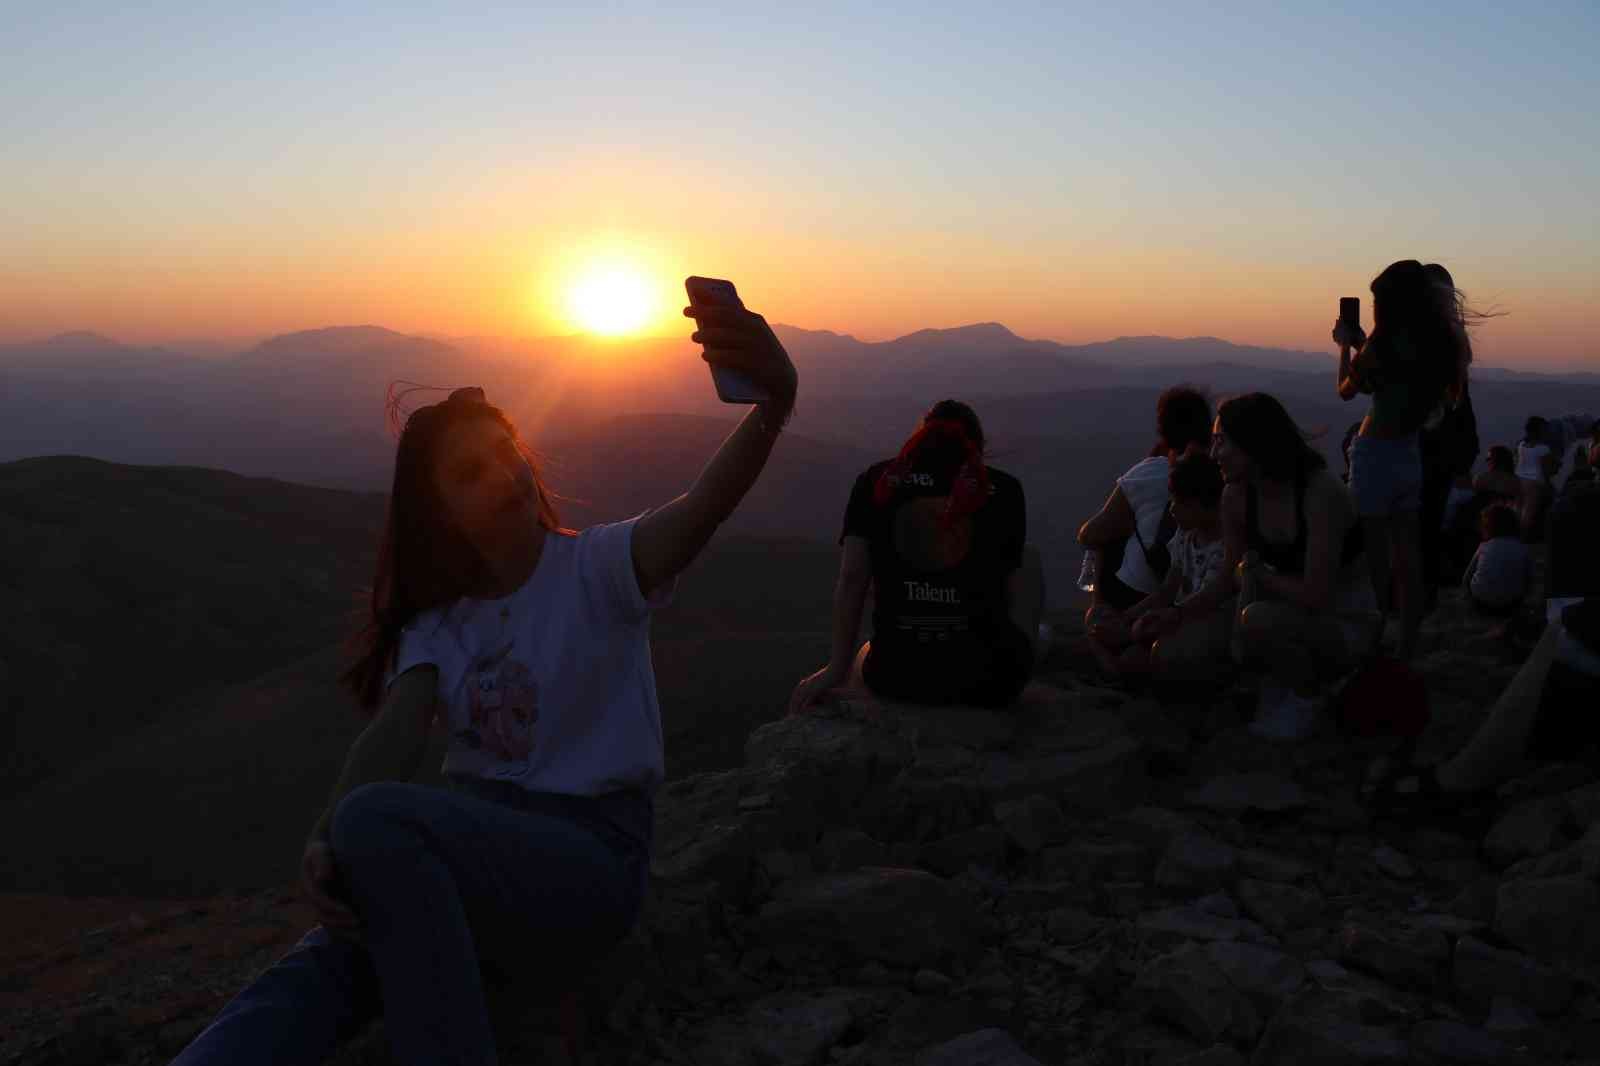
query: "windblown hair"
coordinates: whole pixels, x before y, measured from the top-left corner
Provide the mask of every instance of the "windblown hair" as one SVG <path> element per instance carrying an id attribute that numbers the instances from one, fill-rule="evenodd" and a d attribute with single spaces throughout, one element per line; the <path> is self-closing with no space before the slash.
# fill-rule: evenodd
<path id="1" fill-rule="evenodd" d="M 1471 348 L 1462 315 L 1462 305 L 1447 270 L 1435 264 L 1433 270 L 1414 259 L 1393 262 L 1372 281 L 1374 327 L 1366 348 L 1375 354 L 1379 375 L 1403 378 L 1414 391 L 1414 411 L 1420 423 L 1447 398 L 1458 394 L 1471 359 Z"/>

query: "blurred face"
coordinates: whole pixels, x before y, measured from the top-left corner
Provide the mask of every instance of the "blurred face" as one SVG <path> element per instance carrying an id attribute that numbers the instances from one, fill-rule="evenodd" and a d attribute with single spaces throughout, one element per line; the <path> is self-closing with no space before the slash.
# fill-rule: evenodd
<path id="1" fill-rule="evenodd" d="M 1225 433 L 1219 416 L 1214 422 L 1211 442 L 1210 455 L 1220 468 L 1226 482 L 1233 483 L 1248 481 L 1251 475 L 1252 465 L 1248 457 Z"/>
<path id="2" fill-rule="evenodd" d="M 435 457 L 434 474 L 439 494 L 453 522 L 482 551 L 488 551 L 522 531 L 530 531 L 537 523 L 537 506 L 533 473 L 510 434 L 495 420 L 482 417 L 461 422 L 446 432 Z"/>

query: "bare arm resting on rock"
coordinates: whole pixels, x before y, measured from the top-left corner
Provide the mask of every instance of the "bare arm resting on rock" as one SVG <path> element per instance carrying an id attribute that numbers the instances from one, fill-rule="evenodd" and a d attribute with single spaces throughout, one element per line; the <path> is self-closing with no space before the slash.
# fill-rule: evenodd
<path id="1" fill-rule="evenodd" d="M 789 714 L 802 713 L 827 692 L 844 684 L 848 679 L 857 650 L 856 643 L 866 596 L 871 582 L 871 568 L 868 541 L 863 536 L 845 536 L 834 597 L 832 649 L 829 662 L 824 668 L 802 680 L 793 693 L 789 707 Z"/>

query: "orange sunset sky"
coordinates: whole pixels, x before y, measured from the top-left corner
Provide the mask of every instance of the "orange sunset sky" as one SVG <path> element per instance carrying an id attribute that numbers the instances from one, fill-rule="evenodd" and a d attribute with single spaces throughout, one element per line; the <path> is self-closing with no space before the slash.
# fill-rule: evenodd
<path id="1" fill-rule="evenodd" d="M 185 10 L 32 15 L 8 72 L 7 167 L 0 174 L 0 342 L 89 328 L 133 343 L 249 342 L 271 333 L 353 322 L 444 336 L 555 335 L 590 328 L 580 290 L 595 271 L 623 278 L 628 332 L 683 333 L 681 279 L 690 272 L 729 277 L 769 320 L 881 339 L 922 328 L 998 320 L 1024 335 L 1081 343 L 1125 334 L 1214 335 L 1238 342 L 1323 350 L 1340 295 L 1360 295 L 1385 263 L 1405 256 L 1445 262 L 1474 303 L 1510 313 L 1481 327 L 1479 360 L 1514 367 L 1600 370 L 1594 338 L 1600 162 L 1594 6 L 1551 4 L 1531 13 L 1465 3 L 1443 25 L 1376 5 L 1310 15 L 1270 4 L 1200 17 L 1181 5 L 1156 18 L 1061 5 L 984 10 L 747 8 L 433 14 L 406 9 L 382 20 L 291 8 L 275 15 Z"/>

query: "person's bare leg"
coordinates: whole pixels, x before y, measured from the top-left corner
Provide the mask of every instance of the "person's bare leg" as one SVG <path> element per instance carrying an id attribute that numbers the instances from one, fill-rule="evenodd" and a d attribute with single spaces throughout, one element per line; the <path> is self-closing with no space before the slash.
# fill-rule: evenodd
<path id="1" fill-rule="evenodd" d="M 1261 664 L 1273 678 L 1303 696 L 1314 697 L 1321 688 L 1323 675 L 1343 665 L 1347 657 L 1344 638 L 1338 626 L 1331 618 L 1312 614 L 1293 605 L 1279 601 L 1257 601 L 1240 614 L 1241 643 L 1252 661 Z"/>
<path id="2" fill-rule="evenodd" d="M 1392 587 L 1393 565 L 1392 526 L 1388 516 L 1369 516 L 1361 519 L 1364 529 L 1366 556 L 1377 608 L 1385 624 L 1392 615 L 1393 609 Z M 1378 629 L 1380 640 L 1383 631 L 1382 622 Z"/>
<path id="3" fill-rule="evenodd" d="M 1551 624 L 1529 657 L 1494 704 L 1483 724 L 1461 751 L 1437 767 L 1436 772 L 1440 788 L 1446 791 L 1473 791 L 1494 786 L 1512 773 L 1523 760 L 1528 737 L 1538 712 L 1544 684 L 1554 658 L 1560 627 Z"/>
<path id="4" fill-rule="evenodd" d="M 862 644 L 852 663 L 847 684 L 850 689 L 866 692 L 867 688 L 864 679 L 864 665 L 871 648 L 871 640 Z"/>
<path id="5" fill-rule="evenodd" d="M 1213 680 L 1222 672 L 1228 657 L 1233 625 L 1231 612 L 1217 611 L 1214 616 L 1188 622 L 1175 632 L 1158 640 L 1151 649 L 1151 667 L 1162 680 L 1200 682 Z"/>
<path id="6" fill-rule="evenodd" d="M 1120 674 L 1119 658 L 1117 650 L 1113 648 L 1104 640 L 1092 631 L 1087 639 L 1089 648 L 1097 663 L 1107 675 L 1116 676 Z"/>
<path id="7" fill-rule="evenodd" d="M 1522 479 L 1520 486 L 1519 516 L 1524 540 L 1532 542 L 1539 522 L 1540 486 L 1538 482 Z"/>
<path id="8" fill-rule="evenodd" d="M 1424 610 L 1425 589 L 1421 553 L 1421 535 L 1418 511 L 1410 511 L 1396 514 L 1391 521 L 1391 539 L 1394 573 L 1400 588 L 1400 613 L 1402 624 L 1402 633 L 1398 652 L 1401 661 L 1408 662 L 1415 656 Z"/>
<path id="9" fill-rule="evenodd" d="M 1119 671 L 1127 675 L 1144 675 L 1151 672 L 1152 664 L 1151 650 L 1149 646 L 1136 642 L 1125 649 L 1117 659 L 1116 664 Z"/>

